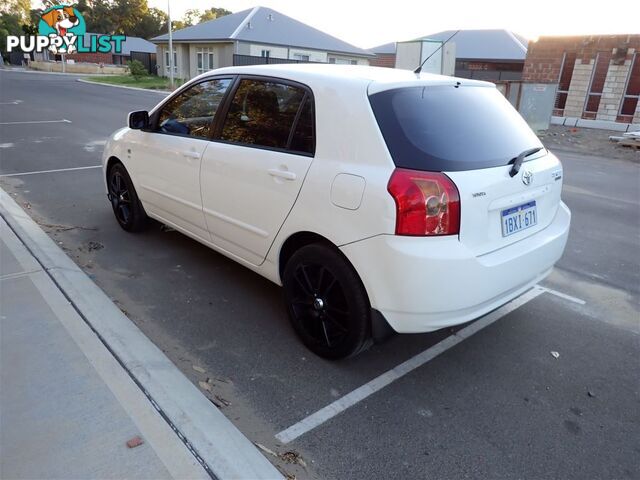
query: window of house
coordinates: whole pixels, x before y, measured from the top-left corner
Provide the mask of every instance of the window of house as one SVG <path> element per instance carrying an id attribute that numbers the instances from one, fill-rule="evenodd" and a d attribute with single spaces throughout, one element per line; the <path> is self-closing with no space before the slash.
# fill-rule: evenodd
<path id="1" fill-rule="evenodd" d="M 590 118 L 594 118 L 598 110 L 605 81 L 611 57 L 611 52 L 598 52 L 596 58 L 592 72 L 589 90 L 585 103 L 584 110 L 584 115 Z"/>
<path id="2" fill-rule="evenodd" d="M 635 53 L 632 62 L 628 77 L 624 95 L 621 101 L 620 110 L 620 116 L 626 116 L 633 117 L 640 98 L 640 57 L 638 53 Z"/>
<path id="3" fill-rule="evenodd" d="M 329 63 L 332 63 L 346 65 L 357 65 L 357 60 L 353 60 L 344 58 L 330 58 Z"/>
<path id="4" fill-rule="evenodd" d="M 331 57 L 328 59 L 328 63 L 330 64 L 334 64 L 336 63 L 336 59 L 335 57 Z"/>
<path id="5" fill-rule="evenodd" d="M 271 51 L 269 50 L 263 50 L 265 49 L 261 50 L 261 57 L 269 58 L 270 56 Z"/>
<path id="6" fill-rule="evenodd" d="M 158 116 L 157 131 L 170 134 L 187 135 L 202 138 L 209 138 L 214 117 L 227 89 L 231 83 L 231 79 L 216 79 L 197 84 L 189 88 L 163 106 Z"/>
<path id="7" fill-rule="evenodd" d="M 197 66 L 197 72 L 198 74 L 206 72 L 214 68 L 214 57 L 213 50 L 209 48 L 199 48 L 196 50 Z"/>
<path id="8" fill-rule="evenodd" d="M 557 112 L 560 116 L 565 107 L 569 89 L 575 64 L 576 56 L 575 52 L 570 53 L 564 52 L 563 59 L 560 71 L 558 89 L 556 95 L 555 104 L 554 108 L 561 111 Z"/>
<path id="9" fill-rule="evenodd" d="M 170 64 L 169 50 L 165 48 L 164 53 L 164 57 L 165 61 L 164 64 L 165 72 L 168 74 L 170 71 L 170 67 L 169 62 Z M 177 74 L 177 53 L 175 49 L 174 48 L 173 55 L 173 66 L 174 74 Z"/>
<path id="10" fill-rule="evenodd" d="M 305 62 L 309 62 L 310 58 L 310 56 L 308 55 L 296 53 L 292 56 L 294 56 L 294 59 Z"/>
<path id="11" fill-rule="evenodd" d="M 244 79 L 240 83 L 235 93 L 221 133 L 221 139 L 227 141 L 235 143 L 280 149 L 291 149 L 311 154 L 309 142 L 313 143 L 313 131 L 309 132 L 309 125 L 313 125 L 313 118 L 309 119 L 309 108 L 312 112 L 312 105 L 308 105 L 305 99 L 306 91 L 302 88 L 280 83 L 258 80 Z M 304 109 L 297 115 L 304 100 Z"/>

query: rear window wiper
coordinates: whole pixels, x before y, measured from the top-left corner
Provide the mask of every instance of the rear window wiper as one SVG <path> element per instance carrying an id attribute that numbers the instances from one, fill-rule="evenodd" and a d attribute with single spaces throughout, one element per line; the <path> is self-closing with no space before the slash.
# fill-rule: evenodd
<path id="1" fill-rule="evenodd" d="M 521 153 L 516 157 L 512 158 L 509 163 L 509 164 L 513 163 L 513 166 L 509 172 L 510 177 L 514 177 L 519 171 L 522 163 L 526 157 L 538 152 L 545 147 L 537 147 L 526 150 Z"/>

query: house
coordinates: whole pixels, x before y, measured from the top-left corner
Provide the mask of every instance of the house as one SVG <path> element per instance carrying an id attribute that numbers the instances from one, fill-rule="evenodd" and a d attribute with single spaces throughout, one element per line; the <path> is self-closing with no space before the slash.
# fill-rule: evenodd
<path id="1" fill-rule="evenodd" d="M 173 43 L 174 73 L 176 77 L 187 79 L 209 70 L 226 66 L 273 63 L 315 62 L 324 63 L 341 63 L 359 65 L 368 65 L 373 53 L 356 47 L 276 11 L 272 9 L 259 6 L 175 31 L 172 36 Z M 157 55 L 160 75 L 169 76 L 169 64 L 168 33 L 151 39 L 157 46 Z"/>
<path id="2" fill-rule="evenodd" d="M 122 49 L 120 53 L 113 52 L 103 53 L 97 52 L 75 53 L 66 55 L 66 59 L 79 63 L 92 63 L 108 65 L 126 65 L 127 62 L 135 58 L 143 62 L 151 73 L 155 73 L 155 58 L 156 46 L 152 43 L 142 38 L 127 36 L 125 41 L 122 42 Z M 92 41 L 90 37 L 102 35 L 95 33 L 85 33 L 82 42 L 86 45 L 90 45 Z M 49 53 L 49 58 L 59 60 L 60 56 L 55 56 Z"/>
<path id="3" fill-rule="evenodd" d="M 444 31 L 428 35 L 413 41 L 435 41 L 444 42 L 451 38 L 450 42 L 454 43 L 456 56 L 455 69 L 455 75 L 464 78 L 473 78 L 492 81 L 505 80 L 519 80 L 521 77 L 527 51 L 528 41 L 523 37 L 507 30 L 495 29 L 497 30 L 461 30 L 457 33 L 453 30 Z M 377 56 L 370 62 L 375 65 L 382 61 L 390 65 L 392 57 L 395 66 L 396 57 L 391 53 L 392 45 L 396 54 L 398 44 L 386 44 L 371 49 Z"/>
<path id="4" fill-rule="evenodd" d="M 557 88 L 552 122 L 566 125 L 614 129 L 619 130 L 632 128 L 629 124 L 640 125 L 640 34 L 557 37 L 542 37 L 537 41 L 530 44 L 523 71 L 523 80 L 529 82 L 557 84 Z"/>
<path id="5" fill-rule="evenodd" d="M 397 46 L 396 42 L 391 42 L 368 49 L 376 56 L 370 60 L 370 65 L 375 66 L 393 68 L 395 67 L 396 55 L 396 50 Z"/>

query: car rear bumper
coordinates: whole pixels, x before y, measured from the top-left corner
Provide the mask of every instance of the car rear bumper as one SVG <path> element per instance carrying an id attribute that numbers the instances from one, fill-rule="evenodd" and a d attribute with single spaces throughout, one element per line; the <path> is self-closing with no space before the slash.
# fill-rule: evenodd
<path id="1" fill-rule="evenodd" d="M 381 235 L 343 246 L 341 250 L 350 260 L 362 279 L 369 296 L 371 306 L 382 314 L 393 329 L 400 333 L 427 332 L 473 320 L 497 308 L 524 293 L 548 275 L 563 252 L 568 238 L 571 214 L 566 205 L 561 202 L 553 222 L 543 230 L 529 237 L 496 251 L 476 257 L 455 237 L 440 237 L 424 238 Z"/>

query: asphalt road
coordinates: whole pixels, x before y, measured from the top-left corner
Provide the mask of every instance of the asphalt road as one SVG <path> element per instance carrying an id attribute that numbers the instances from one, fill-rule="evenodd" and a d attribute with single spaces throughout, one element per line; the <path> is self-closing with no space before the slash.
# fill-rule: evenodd
<path id="1" fill-rule="evenodd" d="M 640 164 L 557 151 L 564 165 L 565 186 L 563 198 L 573 211 L 573 225 L 567 251 L 544 286 L 585 301 L 584 305 L 546 292 L 286 446 L 279 443 L 274 435 L 450 335 L 450 331 L 395 337 L 352 360 L 333 363 L 316 358 L 299 343 L 288 323 L 278 287 L 226 258 L 177 233 L 156 226 L 141 235 L 127 234 L 118 227 L 106 198 L 99 169 L 5 176 L 11 174 L 99 165 L 103 140 L 124 123 L 127 111 L 153 107 L 161 95 L 78 83 L 75 77 L 0 71 L 0 176 L 0 183 L 131 318 L 195 383 L 209 376 L 215 385 L 211 398 L 231 402 L 221 410 L 251 439 L 281 453 L 292 449 L 302 455 L 307 468 L 278 462 L 300 478 L 532 478 L 640 478 Z M 65 119 L 72 123 L 21 123 Z M 206 375 L 193 370 L 193 364 L 206 369 Z"/>

